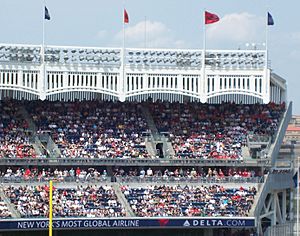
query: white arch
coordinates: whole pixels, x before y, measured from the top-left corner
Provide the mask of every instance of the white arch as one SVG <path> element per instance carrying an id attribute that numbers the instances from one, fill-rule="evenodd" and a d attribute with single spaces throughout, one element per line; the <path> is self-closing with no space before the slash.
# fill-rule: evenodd
<path id="1" fill-rule="evenodd" d="M 60 89 L 56 89 L 55 91 L 49 92 L 46 93 L 46 96 L 50 96 L 62 93 L 75 92 L 81 92 L 94 93 L 105 94 L 105 95 L 118 97 L 118 94 L 115 92 L 110 92 L 107 90 L 96 88 L 90 87 L 92 88 L 86 88 L 72 87 L 68 87 L 68 89 L 64 88 Z"/>
<path id="2" fill-rule="evenodd" d="M 145 90 L 147 91 L 140 91 L 142 90 L 132 93 L 127 93 L 125 96 L 125 98 L 128 98 L 141 95 L 154 94 L 158 93 L 167 94 L 171 94 L 178 95 L 187 96 L 195 98 L 200 99 L 200 95 L 199 94 L 191 93 L 187 92 L 189 91 L 183 91 L 168 89 L 154 89 L 156 90 L 150 89 Z"/>
<path id="3" fill-rule="evenodd" d="M 224 91 L 209 95 L 207 95 L 207 99 L 223 95 L 229 95 L 233 94 L 244 95 L 254 97 L 261 99 L 263 98 L 261 94 L 247 91 L 239 91 L 233 90 L 231 91 Z"/>
<path id="4" fill-rule="evenodd" d="M 8 86 L 3 86 L 3 84 L 0 88 L 0 90 L 7 90 L 16 91 L 28 93 L 34 95 L 38 95 L 38 96 L 40 95 L 38 91 L 31 89 L 28 87 L 23 87 L 11 85 L 10 86 L 6 85 Z"/>

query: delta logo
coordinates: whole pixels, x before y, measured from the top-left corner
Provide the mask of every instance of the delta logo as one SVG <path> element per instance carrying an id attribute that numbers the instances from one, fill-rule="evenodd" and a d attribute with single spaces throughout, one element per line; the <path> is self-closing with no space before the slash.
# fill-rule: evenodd
<path id="1" fill-rule="evenodd" d="M 190 224 L 188 220 L 186 220 L 183 224 L 183 226 L 188 227 L 190 226 Z"/>
<path id="2" fill-rule="evenodd" d="M 169 223 L 169 219 L 159 219 L 158 221 L 160 226 L 165 226 Z"/>

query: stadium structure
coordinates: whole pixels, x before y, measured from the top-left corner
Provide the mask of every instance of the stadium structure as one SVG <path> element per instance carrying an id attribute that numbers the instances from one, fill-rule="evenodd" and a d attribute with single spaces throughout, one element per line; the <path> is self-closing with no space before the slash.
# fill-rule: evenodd
<path id="1" fill-rule="evenodd" d="M 270 70 L 266 50 L 191 50 L 135 48 L 104 48 L 0 44 L 0 87 L 1 107 L 0 138 L 1 188 L 0 230 L 2 235 L 47 235 L 49 220 L 49 180 L 53 180 L 53 234 L 96 235 L 168 235 L 280 235 L 297 235 L 291 223 L 295 219 L 293 199 L 293 182 L 294 170 L 292 160 L 279 155 L 286 129 L 292 114 L 292 104 L 286 102 L 286 81 Z"/>

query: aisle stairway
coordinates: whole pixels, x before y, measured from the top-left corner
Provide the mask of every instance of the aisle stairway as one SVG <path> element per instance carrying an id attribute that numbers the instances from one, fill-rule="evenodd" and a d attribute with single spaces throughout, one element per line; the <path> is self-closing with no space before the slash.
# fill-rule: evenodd
<path id="1" fill-rule="evenodd" d="M 24 106 L 20 105 L 17 110 L 18 110 L 18 114 L 24 119 L 26 120 L 28 124 L 28 128 L 30 132 L 30 141 L 35 151 L 38 156 L 42 156 L 44 153 L 44 149 L 40 141 L 36 135 L 36 131 L 37 129 L 32 119 L 28 113 Z"/>
<path id="2" fill-rule="evenodd" d="M 19 110 L 21 115 L 27 120 L 29 125 L 29 129 L 33 131 L 32 134 L 33 145 L 36 150 L 37 154 L 46 154 L 53 158 L 55 158 L 60 157 L 61 153 L 59 149 L 52 139 L 50 135 L 48 133 L 38 134 L 37 132 L 37 128 L 33 120 L 25 108 L 26 107 L 20 106 Z M 43 142 L 44 143 L 46 144 L 44 146 Z"/>
<path id="3" fill-rule="evenodd" d="M 7 206 L 9 211 L 12 213 L 12 217 L 15 218 L 21 218 L 21 215 L 20 214 L 11 202 L 9 198 L 8 199 L 4 193 L 2 188 L 0 188 L 0 195 L 1 199 L 5 202 Z"/>
<path id="4" fill-rule="evenodd" d="M 115 193 L 116 194 L 118 199 L 122 205 L 125 209 L 125 210 L 129 217 L 134 217 L 135 215 L 132 210 L 132 209 L 129 204 L 126 198 L 122 192 L 120 187 L 122 186 L 118 183 L 114 183 L 113 185 L 112 183 L 112 188 L 114 189 Z"/>
<path id="5" fill-rule="evenodd" d="M 175 155 L 175 153 L 171 143 L 164 135 L 159 133 L 152 116 L 146 104 L 145 103 L 143 107 L 142 105 L 142 111 L 147 123 L 150 130 L 150 135 L 147 139 L 146 144 L 147 150 L 151 156 L 155 156 L 157 155 L 156 150 L 156 145 L 161 142 L 163 149 L 163 157 L 171 157 Z"/>

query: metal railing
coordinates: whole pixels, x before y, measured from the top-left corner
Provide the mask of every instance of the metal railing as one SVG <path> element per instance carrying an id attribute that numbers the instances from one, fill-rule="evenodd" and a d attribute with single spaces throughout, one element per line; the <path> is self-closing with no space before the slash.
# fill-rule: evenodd
<path id="1" fill-rule="evenodd" d="M 279 132 L 277 134 L 274 142 L 269 150 L 269 152 L 268 156 L 271 157 L 271 162 L 272 166 L 274 166 L 277 158 L 278 156 L 279 151 L 281 147 L 282 142 L 285 135 L 286 129 L 290 120 L 292 116 L 292 102 L 290 102 L 288 107 L 280 124 L 278 128 Z"/>
<path id="2" fill-rule="evenodd" d="M 265 200 L 266 197 L 269 192 L 270 186 L 270 174 L 267 174 L 264 179 L 265 181 L 264 180 L 263 184 L 259 190 L 260 193 L 258 193 L 257 203 L 256 203 L 254 211 L 254 215 L 258 216 L 259 215 L 261 210 L 263 207 Z"/>
<path id="3" fill-rule="evenodd" d="M 254 135 L 251 134 L 247 136 L 247 139 L 248 143 L 257 144 L 262 144 L 260 143 L 267 144 L 271 141 L 271 137 L 266 135 Z"/>
<path id="4" fill-rule="evenodd" d="M 111 182 L 111 177 L 109 176 L 89 177 L 78 177 L 74 176 L 58 177 L 40 177 L 36 176 L 32 177 L 21 177 L 11 176 L 7 177 L 4 176 L 0 177 L 0 182 L 3 183 L 39 183 L 48 182 L 51 180 L 55 182 L 66 183 L 70 182 L 83 183 L 90 183 L 107 182 Z"/>
<path id="5" fill-rule="evenodd" d="M 299 231 L 297 234 L 296 229 L 296 222 L 291 221 L 284 224 L 277 225 L 268 227 L 264 235 L 269 236 L 294 236 L 299 235 Z"/>
<path id="6" fill-rule="evenodd" d="M 262 183 L 264 182 L 264 178 L 263 176 L 251 177 L 225 177 L 221 178 L 213 177 L 175 177 L 171 176 L 167 177 L 159 176 L 146 176 L 142 177 L 138 176 L 126 176 L 124 177 L 116 177 L 117 182 L 126 183 L 156 183 L 160 182 L 165 183 L 184 183 L 188 182 L 189 183 Z"/>
<path id="7" fill-rule="evenodd" d="M 37 177 L 39 176 L 30 177 L 8 176 L 10 177 L 0 176 L 0 183 L 42 183 L 51 181 L 62 183 L 69 183 L 73 182 L 80 183 L 100 183 L 107 182 L 130 183 L 264 183 L 264 176 L 250 177 L 225 177 L 221 178 L 213 177 L 176 177 L 172 176 L 168 177 L 158 176 L 146 176 L 142 177 L 138 176 L 125 176 L 123 177 L 119 176 L 115 177 L 107 176 L 102 176 L 94 177 L 90 176 L 78 177 L 74 176 L 58 177 L 50 176 L 52 177 Z"/>
<path id="8" fill-rule="evenodd" d="M 83 165 L 87 166 L 92 165 L 106 165 L 110 166 L 119 165 L 130 166 L 134 165 L 139 166 L 192 166 L 196 165 L 215 166 L 254 166 L 266 166 L 270 164 L 268 160 L 251 160 L 251 162 L 246 162 L 241 160 L 225 159 L 220 160 L 216 159 L 192 159 L 158 158 L 139 159 L 133 158 L 122 159 L 110 158 L 97 159 L 89 158 L 48 158 L 45 156 L 41 156 L 36 158 L 0 158 L 0 165 L 12 165 L 21 166 L 35 165 L 39 166 L 44 165 Z"/>

